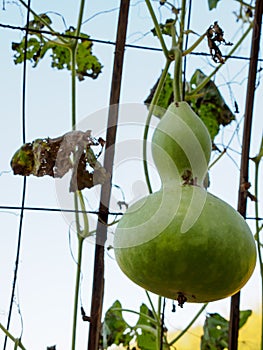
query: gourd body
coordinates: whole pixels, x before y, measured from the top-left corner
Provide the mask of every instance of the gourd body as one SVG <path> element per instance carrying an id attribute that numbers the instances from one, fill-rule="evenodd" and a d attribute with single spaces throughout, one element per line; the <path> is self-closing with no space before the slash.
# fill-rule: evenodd
<path id="1" fill-rule="evenodd" d="M 142 287 L 157 294 L 173 299 L 183 298 L 190 302 L 206 302 L 221 299 L 234 294 L 243 287 L 250 277 L 254 269 L 256 261 L 256 251 L 254 239 L 246 222 L 231 206 L 206 191 L 202 186 L 210 156 L 211 148 L 211 141 L 206 128 L 198 117 L 184 101 L 170 106 L 157 127 L 153 135 L 152 148 L 153 157 L 162 181 L 162 186 L 160 190 L 141 199 L 130 207 L 119 222 L 114 237 L 114 248 L 116 260 L 123 272 L 133 281 Z"/>
<path id="2" fill-rule="evenodd" d="M 116 260 L 124 273 L 133 281 L 142 287 L 155 293 L 172 299 L 176 299 L 183 294 L 189 302 L 207 302 L 224 298 L 235 293 L 244 286 L 254 270 L 256 259 L 256 255 L 254 239 L 246 222 L 233 208 L 223 201 L 208 193 L 200 187 L 185 185 L 184 186 L 171 188 L 165 194 L 162 190 L 142 199 L 129 208 L 120 222 L 116 231 L 114 243 Z M 199 210 L 198 197 L 203 203 L 203 197 L 207 197 L 200 215 L 187 232 L 182 232 L 181 227 L 193 195 L 193 191 L 197 192 L 195 196 L 196 201 L 191 211 Z M 178 208 L 173 208 L 173 201 L 176 196 L 181 197 Z M 164 204 L 168 200 L 168 205 Z"/>

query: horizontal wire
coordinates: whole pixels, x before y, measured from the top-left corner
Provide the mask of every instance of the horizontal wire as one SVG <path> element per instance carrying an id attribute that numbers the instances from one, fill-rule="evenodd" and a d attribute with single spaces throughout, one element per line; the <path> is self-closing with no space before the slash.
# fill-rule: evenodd
<path id="1" fill-rule="evenodd" d="M 88 211 L 69 209 L 57 208 L 37 207 L 24 207 L 24 210 L 31 211 L 43 211 L 52 212 L 79 213 L 84 213 L 88 214 L 99 215 L 99 211 L 92 211 L 86 210 Z M 21 208 L 21 206 L 4 206 L 0 205 L 0 210 L 20 210 Z M 108 214 L 113 216 L 124 215 L 124 213 L 122 212 L 109 212 Z M 247 217 L 244 219 L 249 220 L 255 220 L 259 221 L 263 220 L 263 218 L 259 217 L 260 218 L 252 217 Z"/>
<path id="2" fill-rule="evenodd" d="M 77 36 L 66 34 L 62 34 L 57 32 L 53 32 L 46 30 L 40 30 L 32 28 L 30 28 L 30 32 L 32 33 L 41 34 L 45 34 L 64 38 L 75 39 L 82 39 L 80 40 L 86 39 L 81 36 Z M 125 47 L 130 48 L 144 50 L 162 52 L 162 48 L 157 48 L 146 46 L 130 44 L 125 44 Z M 16 26 L 4 24 L 0 23 L 0 28 L 15 30 L 25 31 L 27 29 L 24 27 Z M 116 43 L 114 41 L 110 41 L 98 39 L 88 38 L 88 40 L 101 44 L 110 45 L 115 46 Z M 230 56 L 226 55 L 222 57 L 229 58 L 249 61 L 251 57 L 237 56 L 234 55 Z M 208 53 L 202 52 L 192 52 L 189 54 L 193 55 L 200 56 L 212 56 Z M 259 62 L 263 62 L 263 58 L 259 58 L 258 60 Z"/>
<path id="3" fill-rule="evenodd" d="M 99 211 L 92 211 L 86 210 L 88 211 L 70 209 L 56 208 L 38 207 L 24 207 L 24 210 L 31 211 L 40 211 L 59 212 L 78 213 L 83 213 L 90 214 L 99 215 Z M 1 210 L 20 210 L 21 208 L 21 206 L 2 206 L 1 204 L 0 209 Z M 118 215 L 122 215 L 125 213 L 121 212 L 110 212 L 107 214 L 116 216 Z"/>

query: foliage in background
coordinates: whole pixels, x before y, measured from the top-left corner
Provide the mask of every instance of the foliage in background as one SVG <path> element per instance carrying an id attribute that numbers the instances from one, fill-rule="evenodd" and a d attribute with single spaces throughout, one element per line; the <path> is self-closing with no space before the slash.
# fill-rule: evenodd
<path id="1" fill-rule="evenodd" d="M 136 342 L 138 348 L 142 350 L 151 350 L 155 348 L 156 344 L 157 329 L 156 322 L 153 315 L 151 310 L 147 306 L 146 304 L 142 303 L 140 307 L 140 311 L 136 312 L 132 310 L 125 310 L 139 315 L 139 318 L 134 326 L 129 325 L 124 319 L 122 313 L 124 311 L 120 302 L 116 300 L 106 313 L 105 316 L 102 328 L 101 344 L 106 348 L 114 344 L 121 344 L 129 350 L 129 345 L 131 341 Z M 163 349 L 170 349 L 165 343 Z"/>
<path id="2" fill-rule="evenodd" d="M 229 322 L 227 320 L 217 313 L 208 314 L 205 321 L 203 329 L 204 333 L 201 339 L 201 350 L 225 350 L 228 346 L 228 342 Z M 239 328 L 243 327 L 253 312 L 250 310 L 245 310 L 240 312 Z"/>
<path id="3" fill-rule="evenodd" d="M 212 140 L 212 142 L 220 130 L 220 125 L 225 126 L 231 123 L 231 121 L 235 120 L 235 116 L 225 102 L 225 101 L 215 83 L 211 80 L 200 90 L 197 96 L 188 96 L 188 93 L 192 91 L 197 86 L 203 82 L 206 76 L 199 68 L 194 73 L 190 80 L 186 85 L 186 99 L 193 109 L 203 121 L 208 129 Z M 169 74 L 168 74 L 153 113 L 156 117 L 161 118 L 170 104 L 173 100 L 173 80 Z M 159 80 L 158 80 L 152 89 L 149 95 L 144 102 L 144 103 L 148 105 L 150 104 Z"/>
<path id="4" fill-rule="evenodd" d="M 151 350 L 156 348 L 156 338 L 157 332 L 156 321 L 152 312 L 145 304 L 142 304 L 140 308 L 140 312 L 136 312 L 133 310 L 127 310 L 123 309 L 121 304 L 117 299 L 106 313 L 102 329 L 101 344 L 104 349 L 114 344 L 119 345 L 121 344 L 128 349 L 131 343 L 136 344 L 138 349 L 143 350 Z M 207 314 L 203 329 L 200 346 L 201 350 L 223 350 L 227 348 L 228 344 L 228 332 L 229 322 L 218 313 Z M 130 325 L 123 319 L 123 311 L 131 312 L 140 315 L 135 326 Z M 251 310 L 240 311 L 239 328 L 242 328 L 246 323 L 252 312 Z M 167 335 L 167 330 L 165 327 L 163 350 L 174 349 L 172 345 L 168 346 Z"/>
<path id="5" fill-rule="evenodd" d="M 52 24 L 51 19 L 45 14 L 41 14 L 33 17 L 35 18 L 29 23 L 30 35 L 27 46 L 26 58 L 33 64 L 33 68 L 37 66 L 41 59 L 43 59 L 47 52 L 51 50 L 51 67 L 60 70 L 64 69 L 71 70 L 71 55 L 67 45 L 73 44 L 74 46 L 75 39 L 70 39 L 76 34 L 76 30 L 72 27 L 65 31 L 64 35 L 61 36 L 54 39 L 48 39 L 45 34 L 40 31 L 46 31 L 48 26 Z M 78 41 L 78 45 L 76 55 L 76 73 L 79 80 L 81 81 L 88 77 L 95 79 L 98 77 L 102 70 L 102 66 L 97 57 L 92 54 L 92 48 L 93 44 L 88 34 L 80 33 Z M 12 49 L 15 51 L 14 58 L 15 65 L 23 62 L 24 56 L 25 38 L 24 36 L 20 43 L 12 42 Z M 63 38 L 67 41 L 62 41 L 61 38 Z"/>

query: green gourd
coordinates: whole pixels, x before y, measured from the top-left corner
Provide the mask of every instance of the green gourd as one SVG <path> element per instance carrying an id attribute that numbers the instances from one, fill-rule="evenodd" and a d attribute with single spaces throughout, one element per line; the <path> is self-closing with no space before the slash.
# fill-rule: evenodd
<path id="1" fill-rule="evenodd" d="M 227 203 L 207 192 L 203 185 L 211 152 L 211 141 L 207 129 L 198 116 L 194 113 L 186 102 L 172 103 L 156 128 L 152 141 L 152 152 L 154 160 L 162 181 L 162 185 L 160 190 L 139 200 L 128 209 L 118 224 L 114 237 L 114 248 L 116 260 L 122 271 L 133 281 L 140 286 L 154 293 L 173 299 L 177 299 L 181 307 L 185 301 L 192 302 L 207 302 L 221 299 L 233 295 L 244 286 L 252 274 L 256 263 L 256 249 L 254 239 L 248 226 L 242 216 Z"/>

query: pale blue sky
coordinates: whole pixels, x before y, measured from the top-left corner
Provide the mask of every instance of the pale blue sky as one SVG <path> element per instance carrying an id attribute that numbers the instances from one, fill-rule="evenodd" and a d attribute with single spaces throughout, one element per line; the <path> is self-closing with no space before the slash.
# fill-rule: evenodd
<path id="1" fill-rule="evenodd" d="M 49 345 L 57 344 L 57 350 L 65 350 L 70 348 L 75 265 L 70 253 L 68 233 L 72 217 L 64 217 L 59 213 L 37 212 L 25 212 L 16 299 L 20 306 L 23 319 L 23 341 L 28 350 L 44 349 Z M 162 53 L 158 52 L 126 48 L 121 97 L 121 110 L 114 178 L 114 183 L 122 187 L 129 202 L 145 191 L 141 160 L 141 149 L 140 145 L 146 114 L 143 102 L 158 77 L 165 63 Z M 28 64 L 27 87 L 26 140 L 30 141 L 40 137 L 56 137 L 70 130 L 71 126 L 70 111 L 70 76 L 68 72 L 52 70 L 47 56 L 34 70 Z M 1 79 L 0 83 L 2 126 L 0 130 L 1 149 L 0 172 L 10 170 L 9 162 L 13 154 L 22 144 L 21 117 L 22 65 L 14 66 L 12 58 L 11 42 L 21 40 L 21 32 L 0 28 L 0 38 Z M 87 80 L 77 84 L 77 118 L 82 128 L 92 129 L 95 135 L 105 137 L 105 131 L 114 53 L 114 47 L 110 45 L 94 44 L 94 53 L 104 66 L 101 76 L 95 81 Z M 0 322 L 6 324 L 13 275 L 19 220 L 19 211 L 9 212 L 0 210 Z M 124 307 L 139 309 L 140 304 L 146 300 L 144 291 L 132 283 L 122 274 L 113 258 L 113 254 L 109 253 L 106 258 L 105 310 L 118 298 Z M 221 1 L 216 11 L 208 12 L 207 0 L 193 2 L 191 29 L 201 34 L 217 19 L 224 30 L 226 39 L 235 42 L 241 32 L 232 12 L 234 8 L 238 8 L 236 1 Z M 228 104 L 232 107 L 233 101 L 226 83 L 232 79 L 236 82 L 230 86 L 241 110 L 237 120 L 243 116 L 248 62 L 244 61 L 230 60 L 215 78 Z M 211 171 L 211 186 L 209 190 L 235 207 L 237 203 L 237 191 L 239 178 L 238 169 L 231 159 L 226 156 Z M 30 176 L 27 183 L 26 206 L 46 207 L 71 206 L 67 199 L 62 199 L 58 187 L 52 178 L 35 178 Z M 153 27 L 144 2 L 133 0 L 130 12 L 127 43 L 159 47 L 157 39 L 145 34 Z M 83 31 L 96 39 L 115 41 L 118 11 L 114 10 L 97 16 L 83 25 Z M 19 206 L 21 201 L 22 178 L 9 173 L 0 175 L 0 205 Z M 75 25 L 78 11 L 75 1 L 44 1 L 34 0 L 31 5 L 37 13 L 53 11 L 63 14 L 68 25 Z M 91 295 L 94 244 L 90 239 L 85 245 L 81 293 L 83 305 L 88 315 Z M 262 133 L 263 123 L 261 116 L 262 106 L 262 85 L 258 86 L 256 94 L 254 121 L 252 133 L 251 156 L 257 152 Z M 170 328 L 180 328 L 189 321 L 200 305 L 187 304 L 175 314 L 170 313 L 172 303 L 168 303 L 166 324 Z M 259 304 L 259 273 L 257 269 L 254 275 L 242 292 L 241 304 L 243 309 L 252 308 L 256 310 Z M 0 23 L 23 26 L 25 22 L 25 11 L 12 3 L 6 3 L 6 10 L 0 12 Z M 98 12 L 117 8 L 120 1 L 112 0 L 87 2 L 84 19 L 89 18 Z M 213 61 L 209 58 L 190 56 L 187 68 L 188 78 L 198 66 L 207 74 L 212 71 Z M 78 327 L 78 349 L 86 349 L 88 325 L 79 320 Z M 229 299 L 209 304 L 207 311 L 219 311 L 227 318 L 229 310 Z M 20 317 L 14 305 L 11 330 L 15 336 L 19 336 L 21 331 Z M 99 191 L 99 187 L 84 191 L 92 208 L 96 210 Z M 234 123 L 217 137 L 217 142 L 226 144 L 236 127 Z M 128 140 L 130 145 L 136 140 L 138 147 L 134 147 L 127 160 L 121 143 Z M 236 54 L 249 56 L 250 37 Z M 53 15 L 56 30 L 64 30 L 62 21 Z M 120 192 L 113 190 L 112 208 L 116 208 L 115 197 L 119 200 Z M 154 181 L 154 188 L 158 188 L 159 184 L 155 170 L 151 167 Z M 166 18 L 167 11 L 161 7 L 158 17 Z M 240 151 L 237 137 L 230 146 Z M 248 203 L 248 214 L 253 217 L 253 203 Z M 76 253 L 76 241 L 72 233 L 72 251 Z M 197 51 L 207 51 L 206 42 Z M 239 163 L 239 156 L 231 153 Z M 132 323 L 136 318 L 128 316 Z M 0 333 L 0 345 L 4 339 Z M 239 135 L 243 134 L 241 123 Z M 250 226 L 254 231 L 254 222 Z"/>

